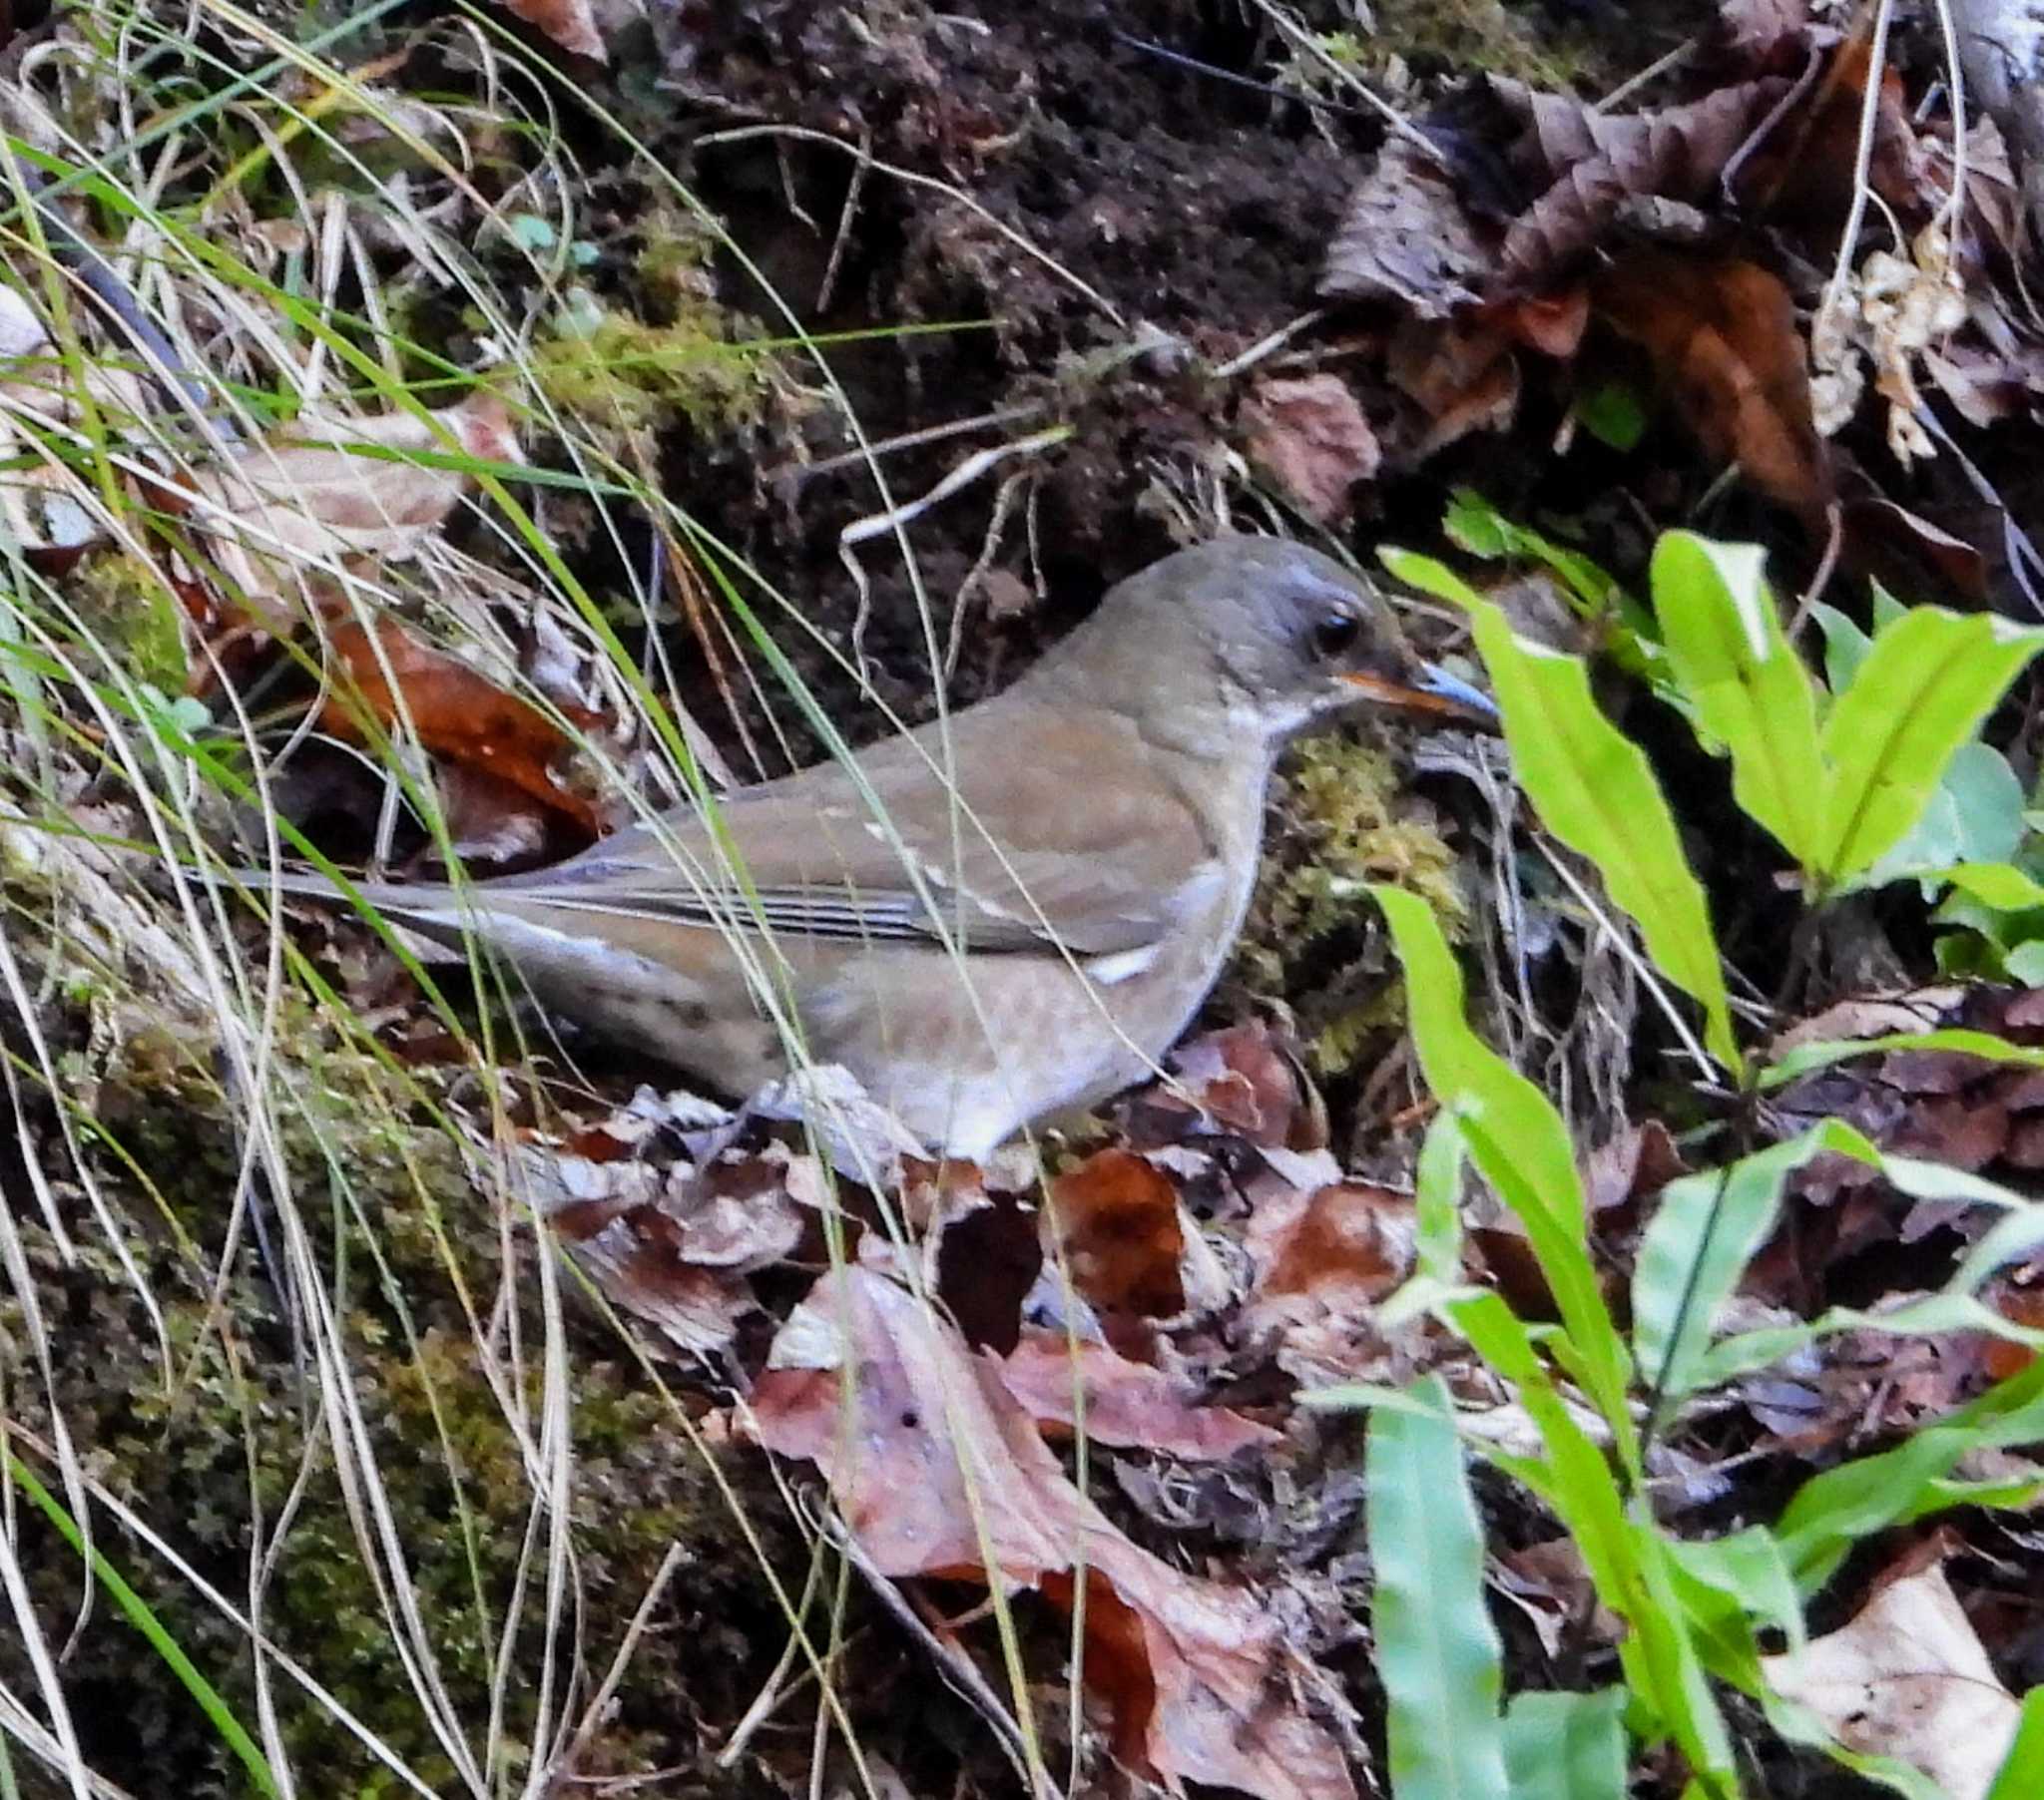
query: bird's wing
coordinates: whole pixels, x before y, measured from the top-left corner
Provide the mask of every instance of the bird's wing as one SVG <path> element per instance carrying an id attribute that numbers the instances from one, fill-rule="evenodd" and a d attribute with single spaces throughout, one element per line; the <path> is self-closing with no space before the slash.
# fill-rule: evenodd
<path id="1" fill-rule="evenodd" d="M 954 720 L 947 781 L 939 774 L 944 748 L 930 728 L 862 752 L 857 773 L 827 763 L 723 800 L 714 825 L 688 813 L 629 829 L 563 865 L 479 890 L 479 902 L 498 890 L 569 910 L 610 911 L 850 940 L 948 941 L 977 950 L 1112 955 L 1151 946 L 1200 905 L 1223 877 L 1219 852 L 1164 758 L 1118 717 L 1048 713 L 1015 695 Z"/>

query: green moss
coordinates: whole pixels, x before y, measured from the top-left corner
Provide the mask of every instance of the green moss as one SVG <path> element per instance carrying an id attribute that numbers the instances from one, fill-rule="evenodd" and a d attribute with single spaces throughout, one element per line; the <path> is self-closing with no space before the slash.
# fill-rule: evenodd
<path id="1" fill-rule="evenodd" d="M 87 558 L 66 582 L 66 594 L 86 632 L 101 645 L 106 661 L 138 681 L 168 696 L 184 691 L 190 670 L 183 621 L 176 599 L 156 571 L 133 556 L 108 553 Z"/>
<path id="2" fill-rule="evenodd" d="M 1369 1038 L 1402 1024 L 1402 1001 L 1385 979 L 1381 943 L 1363 887 L 1385 881 L 1422 895 L 1443 920 L 1451 936 L 1459 936 L 1468 915 L 1454 855 L 1424 807 L 1406 792 L 1397 767 L 1385 750 L 1348 735 L 1329 734 L 1304 741 L 1280 771 L 1275 797 L 1276 825 L 1267 846 L 1262 880 L 1237 954 L 1234 978 L 1255 993 L 1284 1001 L 1296 1017 L 1310 1062 L 1319 1074 L 1333 1074 L 1350 1067 Z"/>
<path id="3" fill-rule="evenodd" d="M 682 421 L 705 433 L 753 423 L 761 414 L 769 388 L 761 357 L 715 334 L 700 317 L 687 317 L 667 325 L 653 325 L 603 307 L 587 295 L 569 327 L 544 340 L 535 351 L 531 372 L 539 388 L 554 403 L 599 431 L 638 430 Z"/>
<path id="4" fill-rule="evenodd" d="M 31 1212 L 19 1220 L 57 1378 L 46 1395 L 21 1295 L 0 1289 L 0 1373 L 13 1419 L 47 1443 L 53 1399 L 89 1468 L 236 1605 L 247 1600 L 249 1548 L 259 1523 L 271 1557 L 262 1602 L 263 1630 L 436 1792 L 463 1787 L 392 1640 L 389 1563 L 360 1481 L 335 1465 L 332 1402 L 321 1395 L 312 1324 L 283 1302 L 270 1277 L 291 1236 L 260 1185 L 222 1265 L 243 1142 L 207 1061 L 89 1058 L 104 1105 L 92 1168 L 159 1313 L 168 1346 L 57 1153 L 47 1160 L 77 1253 L 66 1257 Z M 331 1034 L 307 1003 L 282 1010 L 278 1122 L 300 1240 L 317 1265 L 359 1427 L 452 1716 L 478 1755 L 495 1705 L 504 1744 L 530 1735 L 541 1701 L 548 1515 L 533 1455 L 546 1419 L 539 1379 L 547 1333 L 530 1224 L 500 1218 L 471 1184 L 467 1153 L 432 1114 L 461 1100 L 466 1076 L 400 1071 Z M 711 1467 L 613 1331 L 571 1301 L 568 1316 L 571 1582 L 567 1630 L 553 1651 L 605 1665 L 672 1544 L 689 1553 L 654 1628 L 640 1640 L 620 1709 L 578 1774 L 631 1774 L 695 1759 L 694 1716 L 735 1717 L 781 1641 L 777 1611 Z M 166 1667 L 102 1601 L 65 1664 L 93 1766 L 132 1792 L 209 1796 L 248 1792 L 233 1755 Z M 95 1539 L 250 1729 L 258 1713 L 245 1630 L 103 1512 Z M 280 1735 L 299 1783 L 338 1797 L 408 1791 L 292 1680 L 271 1671 Z M 78 1607 L 80 1563 L 61 1541 L 25 1513 L 23 1555 L 47 1637 L 62 1643 Z M 794 1558 L 763 1464 L 738 1450 L 725 1471 L 778 1562 Z M 33 1685 L 17 1637 L 0 1646 L 0 1678 Z M 87 1035 L 58 1016 L 45 1023 L 59 1039 Z"/>
<path id="5" fill-rule="evenodd" d="M 1601 57 L 1596 42 L 1577 30 L 1558 29 L 1536 6 L 1507 4 L 1504 0 L 1372 0 L 1375 30 L 1360 42 L 1338 33 L 1328 52 L 1379 69 L 1390 56 L 1440 67 L 1462 76 L 1476 71 L 1518 79 L 1545 89 L 1562 90 L 1604 82 L 1608 72 L 1609 46 Z"/>

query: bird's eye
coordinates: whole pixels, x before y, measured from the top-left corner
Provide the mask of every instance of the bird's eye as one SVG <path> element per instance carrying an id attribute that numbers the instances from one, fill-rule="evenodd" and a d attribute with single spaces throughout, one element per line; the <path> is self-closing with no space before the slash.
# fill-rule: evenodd
<path id="1" fill-rule="evenodd" d="M 1313 627 L 1312 642 L 1315 653 L 1321 659 L 1330 661 L 1345 655 L 1354 649 L 1362 634 L 1362 622 L 1352 614 L 1336 613 L 1324 617 Z"/>

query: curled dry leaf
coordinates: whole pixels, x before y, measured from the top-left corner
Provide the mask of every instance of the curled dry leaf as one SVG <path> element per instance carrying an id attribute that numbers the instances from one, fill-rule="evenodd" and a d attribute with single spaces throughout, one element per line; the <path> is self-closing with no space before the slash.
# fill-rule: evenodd
<path id="1" fill-rule="evenodd" d="M 1721 90 L 1693 103 L 1655 112 L 1612 115 L 1569 97 L 1540 93 L 1518 82 L 1493 77 L 1490 91 L 1526 127 L 1513 161 L 1549 187 L 1506 230 L 1490 292 L 1522 291 L 1599 245 L 1628 202 L 1644 196 L 1695 204 L 1707 198 L 1730 160 L 1786 90 L 1787 83 L 1772 78 Z"/>
<path id="2" fill-rule="evenodd" d="M 604 825 L 594 803 L 559 784 L 553 769 L 571 746 L 567 734 L 533 704 L 500 688 L 466 664 L 423 644 L 392 619 L 378 619 L 374 635 L 355 622 L 337 627 L 329 636 L 333 655 L 350 682 L 347 690 L 331 693 L 320 708 L 319 723 L 337 735 L 360 740 L 366 735 L 358 708 L 363 708 L 384 732 L 406 719 L 424 748 L 504 782 L 548 810 L 568 818 L 592 840 Z"/>
<path id="3" fill-rule="evenodd" d="M 262 612 L 272 629 L 280 629 L 293 611 L 285 602 L 302 565 L 356 554 L 396 560 L 412 556 L 458 505 L 470 482 L 461 470 L 406 458 L 462 455 L 495 462 L 517 462 L 522 457 L 504 399 L 482 392 L 451 408 L 423 416 L 400 412 L 370 419 L 301 420 L 273 442 L 251 447 L 220 467 L 199 472 L 188 490 L 170 489 L 170 499 L 188 504 L 195 524 L 213 538 L 224 576 L 239 598 Z"/>
<path id="4" fill-rule="evenodd" d="M 1795 46 L 1807 41 L 1812 31 L 1808 0 L 1720 0 L 1720 36 L 1733 53 L 1759 65 L 1787 46 Z"/>
<path id="5" fill-rule="evenodd" d="M 1998 1678 L 1968 1618 L 1950 1588 L 1940 1564 L 1884 1585 L 1846 1626 L 1786 1654 L 1762 1658 L 1768 1681 L 1778 1694 L 1808 1707 L 1840 1741 L 1855 1751 L 1895 1757 L 1929 1775 L 1952 1800 L 1984 1800 L 2015 1735 L 2021 1707 Z"/>
<path id="6" fill-rule="evenodd" d="M 1378 443 L 1353 392 L 1336 374 L 1323 372 L 1296 378 L 1275 378 L 1260 382 L 1245 406 L 1249 454 L 1308 517 L 1325 526 L 1344 522 L 1350 513 L 1350 489 L 1375 475 L 1381 459 Z"/>
<path id="7" fill-rule="evenodd" d="M 1173 1090 L 1181 1090 L 1217 1126 L 1262 1147 L 1303 1149 L 1318 1147 L 1325 1142 L 1325 1120 L 1319 1113 L 1316 1096 L 1301 1082 L 1296 1061 L 1264 1021 L 1251 1021 L 1197 1037 L 1174 1054 L 1170 1063 L 1176 1081 L 1153 1096 L 1160 1108 L 1184 1103 Z"/>
<path id="8" fill-rule="evenodd" d="M 684 1160 L 664 1167 L 648 1156 L 639 1129 L 665 1111 L 644 1091 L 631 1109 L 577 1135 L 569 1148 L 531 1140 L 519 1146 L 527 1196 L 567 1252 L 616 1306 L 655 1325 L 683 1352 L 705 1356 L 723 1348 L 758 1302 L 746 1276 L 785 1263 L 798 1252 L 812 1228 L 812 1206 L 824 1183 L 815 1160 L 773 1143 L 757 1152 L 729 1152 L 697 1170 Z M 700 1124 L 705 1112 L 690 1097 L 678 1096 L 691 1109 L 677 1116 Z"/>
<path id="9" fill-rule="evenodd" d="M 1441 160 L 1401 134 L 1390 137 L 1350 197 L 1329 247 L 1317 290 L 1325 298 L 1398 300 L 1420 318 L 1442 319 L 1457 305 L 1476 298 L 1492 266 L 1492 254 L 1465 213 Z"/>
<path id="10" fill-rule="evenodd" d="M 890 1576 L 936 1575 L 1031 1588 L 1070 1608 L 1078 1570 L 1086 1572 L 1084 1679 L 1110 1713 L 1114 1754 L 1127 1768 L 1171 1785 L 1194 1781 L 1278 1800 L 1347 1800 L 1354 1792 L 1340 1740 L 1301 1696 L 1316 1693 L 1338 1708 L 1324 1677 L 1286 1638 L 1277 1615 L 1257 1593 L 1187 1576 L 1133 1544 L 1071 1483 L 988 1357 L 974 1357 L 932 1308 L 874 1270 L 853 1266 L 825 1277 L 783 1326 L 752 1398 L 756 1434 L 773 1452 L 814 1462 L 824 1474 L 841 1517 L 877 1570 Z"/>
<path id="11" fill-rule="evenodd" d="M 1284 1441 L 1282 1433 L 1226 1408 L 1198 1405 L 1166 1371 L 1128 1359 L 1104 1344 L 1071 1341 L 1063 1333 L 1027 1331 L 1001 1364 L 1001 1381 L 1040 1426 L 1079 1430 L 1083 1399 L 1083 1426 L 1086 1436 L 1102 1444 L 1143 1449 L 1189 1461 L 1220 1461 L 1251 1448 L 1271 1448 Z"/>

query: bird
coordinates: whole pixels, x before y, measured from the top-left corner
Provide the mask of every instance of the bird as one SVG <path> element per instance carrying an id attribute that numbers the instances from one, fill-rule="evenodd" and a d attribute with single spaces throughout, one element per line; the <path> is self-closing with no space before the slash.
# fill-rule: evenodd
<path id="1" fill-rule="evenodd" d="M 1284 538 L 1239 535 L 1178 550 L 1113 586 L 1092 613 L 1000 693 L 849 755 L 640 822 L 541 872 L 456 885 L 369 881 L 343 886 L 318 873 L 248 874 L 252 886 L 373 907 L 386 921 L 455 948 L 472 936 L 509 966 L 542 1005 L 738 1097 L 802 1067 L 836 1063 L 938 1154 L 971 1161 L 1155 1075 L 1218 981 L 1245 919 L 1260 866 L 1268 791 L 1278 756 L 1293 736 L 1358 704 L 1476 726 L 1495 710 L 1478 688 L 1415 656 L 1377 590 L 1329 556 Z"/>

